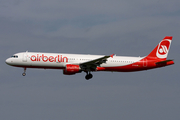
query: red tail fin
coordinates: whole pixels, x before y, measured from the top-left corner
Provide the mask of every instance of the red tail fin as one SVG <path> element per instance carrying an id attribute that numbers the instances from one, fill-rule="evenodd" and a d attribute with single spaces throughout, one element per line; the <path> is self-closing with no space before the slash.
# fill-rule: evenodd
<path id="1" fill-rule="evenodd" d="M 171 42 L 173 37 L 171 36 L 166 36 L 155 48 L 146 58 L 155 59 L 167 60 L 166 59 L 170 48 Z"/>

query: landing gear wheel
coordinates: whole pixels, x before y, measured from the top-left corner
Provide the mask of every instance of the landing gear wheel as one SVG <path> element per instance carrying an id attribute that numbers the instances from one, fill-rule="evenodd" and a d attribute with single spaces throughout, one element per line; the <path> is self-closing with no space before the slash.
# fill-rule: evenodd
<path id="1" fill-rule="evenodd" d="M 89 80 L 89 78 L 87 74 L 85 77 L 86 80 Z"/>
<path id="2" fill-rule="evenodd" d="M 27 75 L 25 74 L 27 73 L 22 73 L 23 76 Z"/>
<path id="3" fill-rule="evenodd" d="M 87 80 L 91 79 L 91 78 L 94 76 L 90 73 L 86 75 L 85 78 Z"/>
<path id="4" fill-rule="evenodd" d="M 89 77 L 90 80 L 93 76 L 90 72 Z"/>

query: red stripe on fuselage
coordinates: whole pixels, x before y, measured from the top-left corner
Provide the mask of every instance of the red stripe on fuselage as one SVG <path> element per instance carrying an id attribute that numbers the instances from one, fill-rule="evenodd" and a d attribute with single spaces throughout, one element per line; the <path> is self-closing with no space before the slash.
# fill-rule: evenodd
<path id="1" fill-rule="evenodd" d="M 151 69 L 161 67 L 163 67 L 174 64 L 174 62 L 172 61 L 166 63 L 160 64 L 157 65 L 156 62 L 157 64 L 157 60 L 146 60 L 146 58 L 143 59 L 138 62 L 131 64 L 123 66 L 111 67 L 97 67 L 97 71 L 109 71 L 124 72 L 130 72 L 139 71 Z"/>

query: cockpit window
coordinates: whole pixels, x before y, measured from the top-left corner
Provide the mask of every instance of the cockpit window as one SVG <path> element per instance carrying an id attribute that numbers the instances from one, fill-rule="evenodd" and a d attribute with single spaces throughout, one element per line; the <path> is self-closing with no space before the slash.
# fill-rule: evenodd
<path id="1" fill-rule="evenodd" d="M 12 58 L 18 58 L 18 56 L 17 55 L 13 55 L 13 56 L 10 57 Z"/>

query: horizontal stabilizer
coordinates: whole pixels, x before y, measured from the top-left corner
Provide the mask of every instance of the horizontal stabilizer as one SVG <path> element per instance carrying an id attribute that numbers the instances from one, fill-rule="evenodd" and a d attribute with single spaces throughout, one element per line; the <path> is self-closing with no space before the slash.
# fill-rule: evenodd
<path id="1" fill-rule="evenodd" d="M 156 64 L 161 64 L 166 63 L 174 60 L 166 60 L 164 61 L 156 62 Z"/>

